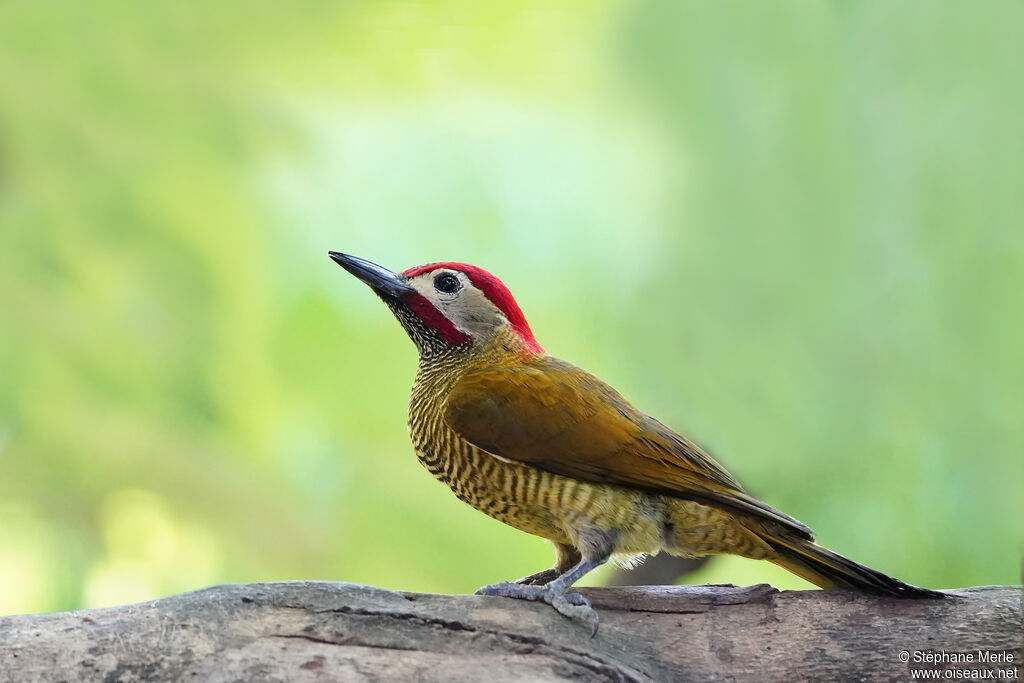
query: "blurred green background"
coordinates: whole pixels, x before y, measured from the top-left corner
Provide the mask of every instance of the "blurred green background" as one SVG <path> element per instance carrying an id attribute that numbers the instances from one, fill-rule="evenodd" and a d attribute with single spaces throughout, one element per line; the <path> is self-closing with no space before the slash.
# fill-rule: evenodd
<path id="1" fill-rule="evenodd" d="M 341 249 L 398 269 L 435 260 L 462 260 L 488 267 L 511 286 L 546 349 L 603 376 L 644 409 L 710 447 L 755 493 L 814 527 L 824 544 L 907 580 L 932 587 L 1019 582 L 1024 531 L 1024 81 L 1020 76 L 1023 5 L 1018 2 L 540 2 L 2 3 L 0 17 L 0 613 L 54 610 L 141 600 L 220 582 L 295 579 L 349 580 L 408 590 L 463 592 L 551 565 L 547 544 L 503 526 L 460 503 L 415 461 L 404 424 L 415 351 L 385 307 L 325 255 Z M 767 564 L 721 557 L 691 579 L 807 586 Z"/>

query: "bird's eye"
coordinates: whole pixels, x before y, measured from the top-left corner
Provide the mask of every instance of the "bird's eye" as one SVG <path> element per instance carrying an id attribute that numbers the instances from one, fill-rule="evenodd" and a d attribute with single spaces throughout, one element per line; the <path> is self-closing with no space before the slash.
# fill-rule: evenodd
<path id="1" fill-rule="evenodd" d="M 450 273 L 442 273 L 435 277 L 434 282 L 434 286 L 438 291 L 449 294 L 454 293 L 460 289 L 461 283 L 457 277 Z"/>

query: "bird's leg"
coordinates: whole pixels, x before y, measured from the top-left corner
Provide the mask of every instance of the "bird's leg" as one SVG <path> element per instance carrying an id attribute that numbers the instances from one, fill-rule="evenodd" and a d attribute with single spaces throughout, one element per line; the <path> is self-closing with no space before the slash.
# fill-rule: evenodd
<path id="1" fill-rule="evenodd" d="M 556 568 L 552 567 L 520 578 L 514 581 L 515 584 L 526 585 L 545 585 L 549 583 L 560 575 Z"/>
<path id="2" fill-rule="evenodd" d="M 518 583 L 506 582 L 485 586 L 477 591 L 478 595 L 498 596 L 533 601 L 543 601 L 565 616 L 591 625 L 592 635 L 596 633 L 598 625 L 598 617 L 587 598 L 579 593 L 567 591 L 571 586 L 584 575 L 607 561 L 608 555 L 595 560 L 583 559 L 570 569 L 545 585 L 526 585 Z"/>
<path id="3" fill-rule="evenodd" d="M 560 576 L 576 565 L 582 559 L 579 551 L 573 546 L 568 544 L 556 543 L 555 547 L 557 555 L 555 565 L 551 568 L 523 577 L 515 581 L 516 584 L 531 585 L 546 585 Z"/>

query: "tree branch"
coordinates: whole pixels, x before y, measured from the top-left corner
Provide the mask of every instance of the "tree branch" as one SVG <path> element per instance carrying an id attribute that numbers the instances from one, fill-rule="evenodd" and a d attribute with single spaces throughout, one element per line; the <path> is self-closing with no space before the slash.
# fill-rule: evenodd
<path id="1" fill-rule="evenodd" d="M 837 591 L 777 591 L 767 586 L 628 587 L 582 589 L 602 617 L 599 633 L 591 639 L 587 628 L 563 618 L 548 606 L 501 598 L 402 593 L 356 584 L 314 582 L 219 586 L 137 605 L 63 613 L 0 618 L 0 681 L 41 680 L 167 681 L 443 680 L 490 681 L 549 680 L 682 681 L 910 680 L 910 669 L 929 665 L 900 661 L 900 651 L 928 653 L 1007 652 L 1002 663 L 931 664 L 931 668 L 1013 669 L 1023 679 L 1021 595 L 1020 587 L 981 587 L 952 591 L 948 600 L 897 600 Z"/>

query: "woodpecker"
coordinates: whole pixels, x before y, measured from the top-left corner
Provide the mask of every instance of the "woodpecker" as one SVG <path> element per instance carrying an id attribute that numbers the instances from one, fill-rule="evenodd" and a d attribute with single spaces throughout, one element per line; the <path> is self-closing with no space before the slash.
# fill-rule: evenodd
<path id="1" fill-rule="evenodd" d="M 409 405 L 408 423 L 416 455 L 426 469 L 472 507 L 514 528 L 549 540 L 556 550 L 555 566 L 514 581 L 484 586 L 477 594 L 545 602 L 564 615 L 597 626 L 597 616 L 586 597 L 569 589 L 579 578 L 611 559 L 626 563 L 660 551 L 690 557 L 725 553 L 772 562 L 822 588 L 843 588 L 902 598 L 939 598 L 945 594 L 904 583 L 816 544 L 810 527 L 748 494 L 728 471 L 695 443 L 634 407 L 616 390 L 592 374 L 544 352 L 509 289 L 491 273 L 466 263 L 432 263 L 396 273 L 364 259 L 332 251 L 329 257 L 371 288 L 387 304 L 418 349 L 419 363 Z"/>

